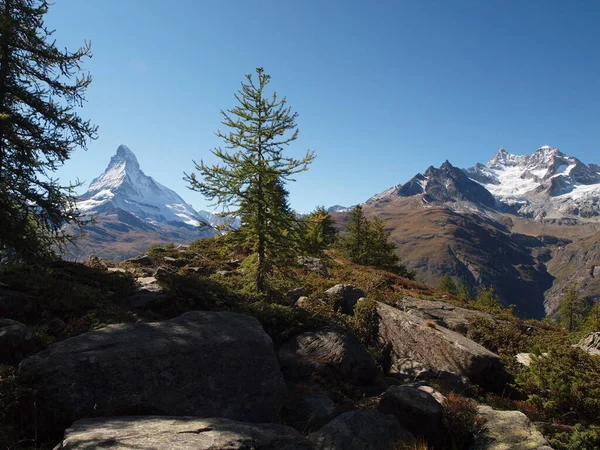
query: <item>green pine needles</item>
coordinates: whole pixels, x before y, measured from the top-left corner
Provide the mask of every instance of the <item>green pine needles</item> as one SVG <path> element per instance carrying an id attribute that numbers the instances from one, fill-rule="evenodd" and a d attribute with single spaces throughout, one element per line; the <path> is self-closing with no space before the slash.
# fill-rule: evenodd
<path id="1" fill-rule="evenodd" d="M 368 265 L 392 272 L 411 279 L 415 278 L 415 272 L 408 269 L 401 262 L 399 257 L 395 252 L 396 245 L 392 242 L 388 242 L 390 233 L 385 229 L 382 221 L 377 216 L 372 219 L 368 219 L 365 215 L 362 207 L 358 205 L 351 211 L 349 222 L 345 229 L 346 237 L 342 244 L 343 249 L 351 261 L 363 265 Z"/>
<path id="2" fill-rule="evenodd" d="M 226 215 L 239 217 L 242 221 L 239 233 L 253 248 L 257 256 L 255 285 L 260 292 L 267 291 L 267 275 L 273 266 L 289 264 L 299 240 L 299 223 L 287 200 L 288 194 L 285 185 L 293 175 L 306 170 L 315 157 L 314 152 L 308 151 L 301 160 L 284 156 L 283 149 L 297 139 L 299 131 L 296 126 L 297 114 L 286 105 L 286 97 L 279 98 L 276 93 L 268 94 L 264 91 L 271 79 L 262 68 L 256 68 L 256 80 L 250 75 L 246 75 L 246 81 L 235 96 L 238 104 L 230 110 L 222 111 L 223 123 L 229 130 L 225 132 L 217 131 L 216 135 L 224 141 L 226 146 L 213 149 L 212 153 L 221 161 L 217 164 L 209 166 L 202 161 L 194 164 L 198 173 L 185 174 L 185 179 L 189 184 L 190 189 L 201 193 L 216 205 L 222 207 Z"/>
<path id="3" fill-rule="evenodd" d="M 568 285 L 564 289 L 560 309 L 560 318 L 561 324 L 567 331 L 572 332 L 577 330 L 581 324 L 585 316 L 586 308 L 586 302 L 580 295 L 576 282 Z"/>
<path id="4" fill-rule="evenodd" d="M 64 230 L 65 223 L 81 224 L 75 204 L 75 185 L 64 186 L 50 176 L 70 157 L 71 152 L 79 147 L 85 148 L 88 140 L 96 137 L 97 127 L 79 117 L 77 110 L 85 102 L 84 94 L 91 81 L 91 75 L 82 72 L 82 59 L 92 56 L 89 42 L 74 52 L 59 49 L 52 38 L 53 33 L 44 26 L 44 16 L 48 11 L 49 3 L 45 0 L 0 0 L 0 260 L 12 259 L 29 260 L 52 256 L 57 248 L 62 249 L 71 238 Z"/>

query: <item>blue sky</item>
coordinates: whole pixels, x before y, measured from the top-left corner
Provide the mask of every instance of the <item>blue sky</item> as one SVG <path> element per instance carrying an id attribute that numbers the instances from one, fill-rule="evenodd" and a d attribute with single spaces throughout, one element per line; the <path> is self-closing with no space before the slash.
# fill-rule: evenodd
<path id="1" fill-rule="evenodd" d="M 192 159 L 214 161 L 209 150 L 220 143 L 213 132 L 222 127 L 219 111 L 235 106 L 234 95 L 245 75 L 261 65 L 272 77 L 271 88 L 287 98 L 292 110 L 298 112 L 299 139 L 289 147 L 289 155 L 299 156 L 309 149 L 316 150 L 317 160 L 289 186 L 292 206 L 303 213 L 318 205 L 355 204 L 446 160 L 463 168 L 489 160 L 501 145 L 514 154 L 530 153 L 546 143 L 588 163 L 600 163 L 600 3 L 595 1 L 508 0 L 404 1 L 270 0 L 248 1 L 226 0 L 56 0 L 45 22 L 55 30 L 58 45 L 71 48 L 91 39 L 94 57 L 85 64 L 94 77 L 82 115 L 99 125 L 99 139 L 91 143 L 87 152 L 78 150 L 58 173 L 62 181 L 78 179 L 88 182 L 103 171 L 119 144 L 127 144 L 137 155 L 144 172 L 177 192 L 198 210 L 209 204 L 202 196 L 187 189 L 182 172 L 192 170 Z"/>

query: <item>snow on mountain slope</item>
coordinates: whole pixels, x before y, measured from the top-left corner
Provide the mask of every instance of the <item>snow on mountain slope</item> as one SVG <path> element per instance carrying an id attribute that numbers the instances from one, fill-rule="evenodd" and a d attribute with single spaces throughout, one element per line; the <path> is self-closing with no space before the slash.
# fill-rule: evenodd
<path id="1" fill-rule="evenodd" d="M 596 169 L 596 165 L 587 166 L 576 158 L 569 156 L 550 146 L 543 146 L 531 155 L 518 156 L 509 153 L 503 148 L 485 165 L 479 164 L 464 171 L 470 178 L 485 187 L 500 203 L 521 214 L 539 219 L 548 218 L 577 217 L 587 219 L 600 216 L 600 174 Z"/>
<path id="2" fill-rule="evenodd" d="M 328 208 L 327 207 L 327 212 L 331 214 L 332 213 L 336 213 L 347 212 L 353 209 L 354 207 L 355 206 L 350 206 L 348 207 L 340 205 L 334 205 Z"/>
<path id="3" fill-rule="evenodd" d="M 77 206 L 82 213 L 96 213 L 117 208 L 127 211 L 140 219 L 151 224 L 168 224 L 181 223 L 192 226 L 198 226 L 201 220 L 207 221 L 212 224 L 217 221 L 217 217 L 208 211 L 197 212 L 176 193 L 143 173 L 133 152 L 125 146 L 120 145 L 105 171 L 100 176 L 92 181 L 86 193 L 81 196 Z"/>

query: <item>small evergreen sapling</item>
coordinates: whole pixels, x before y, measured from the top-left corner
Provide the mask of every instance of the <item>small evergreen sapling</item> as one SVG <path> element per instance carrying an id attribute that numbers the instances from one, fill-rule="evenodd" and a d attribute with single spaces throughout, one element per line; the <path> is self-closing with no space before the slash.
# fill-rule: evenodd
<path id="1" fill-rule="evenodd" d="M 584 317 L 586 307 L 585 300 L 580 295 L 576 284 L 574 283 L 565 287 L 560 308 L 560 313 L 561 325 L 569 332 L 575 331 L 580 325 Z"/>
<path id="2" fill-rule="evenodd" d="M 298 138 L 296 123 L 297 113 L 292 113 L 284 98 L 279 98 L 276 93 L 268 95 L 265 90 L 271 79 L 262 68 L 256 68 L 256 80 L 246 74 L 246 81 L 235 96 L 238 105 L 230 110 L 222 111 L 223 123 L 230 131 L 225 132 L 217 131 L 216 135 L 225 142 L 225 148 L 217 147 L 211 151 L 220 161 L 216 164 L 194 163 L 198 173 L 184 174 L 190 189 L 200 192 L 215 204 L 222 207 L 226 216 L 237 216 L 242 220 L 239 233 L 254 250 L 257 256 L 255 286 L 259 292 L 267 292 L 267 275 L 272 266 L 289 264 L 299 245 L 299 224 L 287 201 L 288 193 L 284 185 L 294 174 L 307 170 L 315 155 L 309 150 L 301 160 L 284 156 L 283 149 Z"/>
<path id="3" fill-rule="evenodd" d="M 450 275 L 448 274 L 444 274 L 440 281 L 438 288 L 442 291 L 452 295 L 458 295 L 458 289 L 454 281 Z"/>
<path id="4" fill-rule="evenodd" d="M 502 304 L 499 297 L 491 286 L 489 287 L 482 286 L 478 291 L 478 294 L 476 299 L 476 303 L 481 304 L 479 305 L 495 308 L 501 308 Z"/>

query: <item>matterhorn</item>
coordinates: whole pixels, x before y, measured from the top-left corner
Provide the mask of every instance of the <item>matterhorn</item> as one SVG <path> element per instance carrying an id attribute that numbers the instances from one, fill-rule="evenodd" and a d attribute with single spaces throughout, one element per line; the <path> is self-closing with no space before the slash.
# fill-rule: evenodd
<path id="1" fill-rule="evenodd" d="M 72 257 L 79 258 L 93 254 L 105 259 L 119 260 L 142 253 L 152 244 L 166 242 L 185 244 L 197 239 L 214 235 L 213 225 L 219 220 L 216 215 L 206 211 L 196 211 L 174 191 L 161 184 L 143 172 L 135 155 L 126 145 L 120 145 L 103 173 L 91 182 L 87 190 L 78 200 L 77 205 L 79 212 L 94 221 L 84 227 L 84 233 L 69 250 Z"/>

